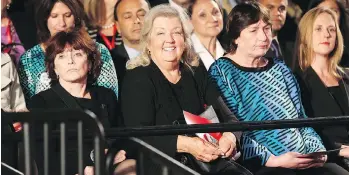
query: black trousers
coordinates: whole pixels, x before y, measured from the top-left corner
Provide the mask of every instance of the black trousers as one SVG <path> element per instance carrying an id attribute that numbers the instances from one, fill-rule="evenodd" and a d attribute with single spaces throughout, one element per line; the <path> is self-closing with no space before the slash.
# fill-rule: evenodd
<path id="1" fill-rule="evenodd" d="M 311 168 L 303 170 L 288 169 L 284 168 L 279 168 L 263 167 L 258 171 L 254 174 L 257 175 L 349 175 L 349 172 L 344 169 L 338 165 L 334 163 L 325 163 L 323 167 L 315 168 Z"/>

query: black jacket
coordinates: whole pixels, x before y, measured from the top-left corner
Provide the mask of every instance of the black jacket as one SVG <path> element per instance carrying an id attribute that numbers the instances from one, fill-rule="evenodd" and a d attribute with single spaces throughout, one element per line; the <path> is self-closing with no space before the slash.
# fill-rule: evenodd
<path id="1" fill-rule="evenodd" d="M 308 117 L 327 117 L 338 116 L 343 115 L 338 104 L 333 97 L 329 92 L 327 88 L 313 69 L 310 67 L 303 72 L 298 70 L 296 74 L 297 79 L 301 89 L 302 98 L 302 102 L 306 113 Z M 322 138 L 324 144 L 327 149 L 333 149 L 337 148 L 342 144 L 349 144 L 349 140 L 348 131 L 349 125 L 345 126 L 338 126 L 322 127 L 314 128 Z M 343 74 L 343 79 L 339 81 L 339 86 L 341 90 L 345 104 L 341 104 L 342 110 L 343 108 L 344 115 L 349 115 L 349 106 L 348 102 L 349 96 L 349 80 L 347 75 Z"/>

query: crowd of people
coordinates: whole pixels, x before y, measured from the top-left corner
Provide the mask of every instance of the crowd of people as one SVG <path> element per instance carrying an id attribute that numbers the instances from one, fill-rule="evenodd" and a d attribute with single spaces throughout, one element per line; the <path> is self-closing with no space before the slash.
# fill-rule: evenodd
<path id="1" fill-rule="evenodd" d="M 308 8 L 296 24 L 296 29 L 290 32 L 286 27 L 289 9 L 296 6 L 296 0 L 242 0 L 229 1 L 233 9 L 223 8 L 221 0 L 180 0 L 158 1 L 136 0 L 2 0 L 1 75 L 1 110 L 11 112 L 19 112 L 35 110 L 72 108 L 81 110 L 88 109 L 97 115 L 104 128 L 186 124 L 183 111 L 199 115 L 209 107 L 213 108 L 221 123 L 294 119 L 313 117 L 349 116 L 349 2 L 337 0 L 313 0 L 306 4 Z M 341 175 L 349 174 L 349 124 L 341 126 L 308 127 L 238 132 L 224 132 L 216 145 L 193 135 L 148 136 L 141 139 L 199 173 L 257 175 L 272 174 L 299 175 L 308 174 Z M 108 147 L 117 146 L 119 150 L 114 160 L 116 174 L 136 174 L 134 147 L 106 138 Z M 67 174 L 77 174 L 77 154 L 75 140 L 69 140 L 67 146 Z M 85 175 L 93 174 L 92 144 L 87 142 L 84 152 Z M 58 155 L 59 145 L 52 141 L 51 174 L 58 173 Z M 39 175 L 43 173 L 43 152 L 37 151 L 33 164 L 37 169 Z M 2 144 L 2 160 L 10 164 L 15 158 L 10 156 L 11 145 Z M 144 165 L 146 174 L 157 174 L 160 170 L 157 165 L 149 161 Z M 19 129 L 20 123 L 14 123 L 9 126 Z M 317 153 L 327 150 L 337 150 L 326 154 Z M 68 128 L 77 128 L 73 122 Z"/>

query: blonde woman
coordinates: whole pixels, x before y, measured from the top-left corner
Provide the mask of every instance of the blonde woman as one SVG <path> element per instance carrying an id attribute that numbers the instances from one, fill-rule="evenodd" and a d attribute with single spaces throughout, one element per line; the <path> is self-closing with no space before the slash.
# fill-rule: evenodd
<path id="1" fill-rule="evenodd" d="M 121 93 L 122 98 L 121 103 L 125 126 L 147 126 L 181 124 L 185 124 L 183 110 L 198 115 L 205 111 L 205 104 L 213 106 L 220 117 L 221 121 L 236 121 L 236 118 L 229 112 L 223 113 L 224 104 L 220 99 L 218 93 L 215 88 L 208 80 L 206 71 L 203 67 L 198 68 L 198 58 L 194 56 L 190 41 L 190 34 L 185 21 L 184 14 L 180 13 L 175 9 L 167 5 L 159 5 L 150 10 L 146 16 L 144 21 L 144 25 L 141 32 L 141 55 L 131 60 L 127 64 L 127 71 L 125 76 Z M 142 139 L 172 157 L 180 153 L 185 153 L 190 155 L 194 159 L 204 162 L 211 162 L 222 157 L 229 157 L 233 155 L 240 133 L 234 133 L 225 132 L 216 146 L 197 137 L 192 137 L 180 135 L 152 137 L 147 137 Z M 220 159 L 223 164 L 216 163 L 217 168 L 209 173 L 216 173 L 223 174 L 228 173 L 233 174 L 237 172 L 249 174 L 249 172 L 234 162 L 230 162 Z M 159 168 L 147 163 L 147 174 L 156 174 Z M 229 167 L 223 170 L 219 165 Z M 193 168 L 193 164 L 185 164 Z M 194 169 L 202 173 L 202 169 Z"/>
<path id="2" fill-rule="evenodd" d="M 88 32 L 92 39 L 96 41 L 105 45 L 109 50 L 109 51 L 113 49 L 122 43 L 121 35 L 118 34 L 114 16 L 114 8 L 118 0 L 84 0 L 84 10 L 87 16 L 86 23 L 88 27 Z"/>
<path id="3" fill-rule="evenodd" d="M 302 92 L 302 99 L 306 114 L 310 117 L 324 117 L 349 115 L 349 108 L 348 104 L 349 94 L 349 84 L 347 71 L 338 65 L 342 57 L 344 47 L 343 44 L 343 38 L 336 19 L 335 13 L 331 10 L 319 7 L 311 10 L 304 15 L 300 22 L 296 46 L 300 69 L 298 73 L 299 81 Z M 345 148 L 335 154 L 329 156 L 329 161 L 342 165 L 343 161 L 339 156 L 349 158 L 349 146 L 348 127 L 340 126 L 319 128 L 318 132 L 324 142 L 326 149 Z"/>

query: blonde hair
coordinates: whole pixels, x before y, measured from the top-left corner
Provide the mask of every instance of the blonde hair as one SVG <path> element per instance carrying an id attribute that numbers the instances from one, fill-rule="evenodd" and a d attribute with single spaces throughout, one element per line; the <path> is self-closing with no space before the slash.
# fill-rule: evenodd
<path id="1" fill-rule="evenodd" d="M 145 17 L 143 27 L 141 31 L 140 46 L 141 50 L 141 54 L 134 59 L 129 60 L 126 65 L 126 69 L 133 69 L 140 66 L 147 66 L 150 64 L 151 60 L 148 48 L 147 47 L 148 43 L 149 43 L 154 20 L 159 17 L 174 18 L 178 18 L 182 25 L 184 36 L 185 44 L 185 48 L 182 56 L 182 60 L 181 60 L 184 64 L 190 68 L 190 66 L 198 66 L 199 62 L 196 54 L 193 50 L 192 45 L 190 38 L 190 25 L 187 25 L 189 19 L 185 13 L 181 13 L 174 8 L 168 5 L 158 5 L 150 10 Z"/>
<path id="2" fill-rule="evenodd" d="M 313 55 L 314 57 L 313 50 L 313 29 L 314 23 L 317 17 L 321 14 L 326 13 L 330 15 L 335 23 L 336 27 L 336 40 L 335 47 L 329 55 L 330 64 L 329 67 L 329 73 L 337 78 L 343 77 L 338 73 L 343 72 L 343 68 L 338 65 L 342 57 L 344 48 L 343 38 L 338 25 L 335 14 L 332 10 L 324 8 L 319 7 L 310 10 L 303 16 L 299 24 L 297 37 L 296 42 L 296 55 L 298 58 L 300 67 L 303 71 L 310 67 L 313 61 Z"/>
<path id="3" fill-rule="evenodd" d="M 83 0 L 84 10 L 88 19 L 88 26 L 94 27 L 97 28 L 101 27 L 106 21 L 106 13 L 104 0 Z"/>

